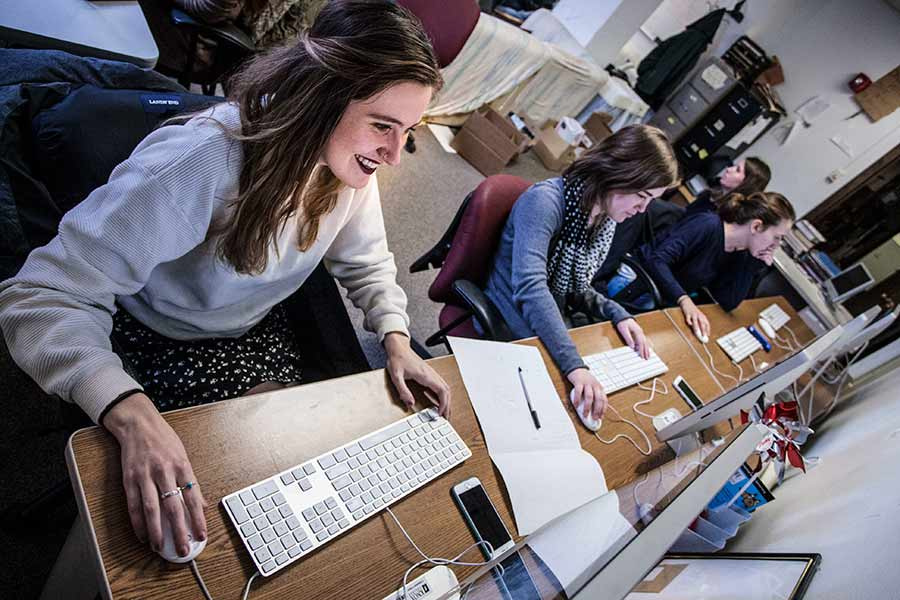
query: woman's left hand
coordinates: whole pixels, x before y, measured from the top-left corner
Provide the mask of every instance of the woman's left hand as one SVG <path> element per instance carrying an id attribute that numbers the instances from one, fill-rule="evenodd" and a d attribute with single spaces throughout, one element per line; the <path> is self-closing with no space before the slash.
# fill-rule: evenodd
<path id="1" fill-rule="evenodd" d="M 642 329 L 633 318 L 621 320 L 615 327 L 627 345 L 633 349 L 645 360 L 649 358 L 650 354 L 650 348 L 649 343 Z"/>
<path id="2" fill-rule="evenodd" d="M 447 383 L 420 357 L 411 349 L 408 337 L 400 333 L 395 332 L 386 334 L 383 343 L 387 356 L 387 370 L 397 390 L 401 400 L 410 409 L 415 405 L 414 397 L 406 383 L 406 380 L 413 380 L 432 392 L 436 398 L 429 398 L 437 405 L 439 414 L 449 418 L 450 398 L 450 389 Z"/>

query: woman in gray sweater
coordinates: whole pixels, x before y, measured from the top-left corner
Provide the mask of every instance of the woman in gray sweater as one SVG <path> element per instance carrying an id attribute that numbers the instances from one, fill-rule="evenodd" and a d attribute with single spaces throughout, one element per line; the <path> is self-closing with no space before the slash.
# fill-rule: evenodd
<path id="1" fill-rule="evenodd" d="M 432 391 L 442 413 L 448 408 L 449 388 L 443 380 L 410 349 L 405 294 L 396 282 L 396 266 L 387 247 L 375 172 L 383 164 L 397 164 L 408 132 L 418 123 L 441 77 L 430 43 L 417 21 L 390 1 L 344 1 L 329 2 L 309 32 L 295 43 L 256 58 L 236 79 L 229 100 L 179 125 L 167 125 L 151 133 L 96 191 L 63 218 L 57 238 L 32 253 L 17 276 L 0 284 L 0 325 L 14 360 L 47 391 L 75 403 L 119 440 L 129 516 L 137 537 L 158 551 L 162 541 L 161 512 L 173 526 L 175 548 L 182 557 L 189 551 L 181 495 L 196 539 L 205 539 L 204 499 L 182 442 L 157 411 L 282 387 L 301 379 L 300 358 L 280 306 L 323 260 L 385 346 L 389 375 L 406 405 L 414 402 L 405 380 L 413 379 Z M 132 378 L 110 346 L 112 332 L 138 374 Z"/>
<path id="2" fill-rule="evenodd" d="M 648 343 L 639 325 L 621 306 L 598 293 L 590 284 L 609 251 L 617 224 L 645 210 L 651 200 L 677 183 L 678 165 L 668 139 L 662 131 L 649 126 L 633 125 L 620 130 L 599 143 L 570 166 L 561 177 L 539 182 L 528 189 L 516 202 L 506 223 L 484 293 L 495 303 L 516 338 L 538 336 L 574 388 L 573 404 L 581 411 L 581 402 L 587 402 L 595 419 L 601 418 L 606 406 L 606 396 L 601 385 L 587 368 L 568 333 L 566 319 L 570 310 L 585 312 L 596 318 L 611 320 L 626 343 L 645 358 L 649 356 Z"/>

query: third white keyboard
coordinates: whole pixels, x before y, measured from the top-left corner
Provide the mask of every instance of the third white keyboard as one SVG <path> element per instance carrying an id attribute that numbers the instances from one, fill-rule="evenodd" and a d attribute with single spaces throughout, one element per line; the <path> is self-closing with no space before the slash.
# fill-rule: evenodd
<path id="1" fill-rule="evenodd" d="M 626 346 L 604 352 L 582 357 L 591 372 L 598 380 L 608 394 L 655 377 L 666 372 L 668 368 L 658 356 L 651 350 L 649 359 L 643 359 L 631 348 Z"/>
<path id="2" fill-rule="evenodd" d="M 790 319 L 789 315 L 779 306 L 776 304 L 772 304 L 761 312 L 760 316 L 766 320 L 776 331 L 786 324 Z"/>
<path id="3" fill-rule="evenodd" d="M 752 335 L 746 328 L 741 327 L 717 339 L 717 343 L 735 363 L 739 363 L 756 351 L 762 349 L 762 346 L 757 338 Z"/>

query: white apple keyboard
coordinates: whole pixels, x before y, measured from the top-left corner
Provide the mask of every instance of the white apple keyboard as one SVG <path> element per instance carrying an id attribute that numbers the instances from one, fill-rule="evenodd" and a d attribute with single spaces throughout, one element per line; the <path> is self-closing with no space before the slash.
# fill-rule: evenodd
<path id="1" fill-rule="evenodd" d="M 738 363 L 745 359 L 754 352 L 762 349 L 762 346 L 757 338 L 752 335 L 746 328 L 741 327 L 717 339 L 717 343 L 733 362 Z"/>
<path id="2" fill-rule="evenodd" d="M 648 360 L 642 359 L 638 353 L 628 346 L 619 348 L 583 357 L 584 362 L 603 387 L 605 392 L 609 394 L 660 375 L 668 371 L 666 364 L 651 350 Z"/>
<path id="3" fill-rule="evenodd" d="M 413 492 L 470 457 L 471 452 L 449 422 L 432 409 L 426 409 L 224 497 L 222 502 L 259 572 L 264 576 L 269 576 L 325 544 L 386 507 Z"/>
<path id="4" fill-rule="evenodd" d="M 771 326 L 774 331 L 778 330 L 786 324 L 790 319 L 789 315 L 779 306 L 776 304 L 772 304 L 760 313 L 760 317 L 766 321 Z"/>

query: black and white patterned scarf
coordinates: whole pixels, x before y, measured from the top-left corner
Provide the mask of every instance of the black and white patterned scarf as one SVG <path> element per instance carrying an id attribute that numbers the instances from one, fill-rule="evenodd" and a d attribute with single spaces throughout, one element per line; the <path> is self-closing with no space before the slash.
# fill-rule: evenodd
<path id="1" fill-rule="evenodd" d="M 564 178 L 564 219 L 561 231 L 548 259 L 548 281 L 550 289 L 554 296 L 563 297 L 569 293 L 583 291 L 590 287 L 592 279 L 603 263 L 610 249 L 615 232 L 616 222 L 606 215 L 599 225 L 589 230 L 588 224 L 589 216 L 581 207 L 585 184 L 580 179 Z"/>

